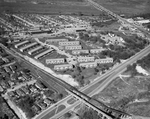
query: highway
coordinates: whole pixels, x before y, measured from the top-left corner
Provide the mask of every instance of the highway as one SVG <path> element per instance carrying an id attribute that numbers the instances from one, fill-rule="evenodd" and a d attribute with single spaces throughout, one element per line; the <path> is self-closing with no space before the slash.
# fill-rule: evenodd
<path id="1" fill-rule="evenodd" d="M 115 78 L 126 69 L 126 66 L 135 62 L 139 59 L 142 58 L 148 54 L 149 54 L 150 49 L 150 45 L 132 57 L 125 62 L 117 66 L 109 71 L 103 75 L 97 78 L 98 79 L 94 81 L 90 84 L 79 90 L 82 92 L 83 92 L 89 96 L 92 96 L 96 94 L 100 91 L 101 91 Z M 49 118 L 43 118 L 48 114 L 53 110 L 56 109 L 58 105 L 60 105 L 64 104 L 69 100 L 73 99 L 72 96 L 71 94 L 57 103 L 53 105 L 45 111 L 35 118 L 38 119 L 47 119 Z M 70 105 L 60 112 L 56 114 L 52 117 L 50 119 L 56 119 L 63 115 L 65 113 L 69 111 L 73 108 L 77 106 L 82 102 L 80 101 L 79 100 L 74 103 Z M 100 10 L 102 10 L 108 12 L 112 15 L 116 17 L 120 20 L 129 24 L 126 20 L 117 15 L 116 15 L 110 11 L 109 11 L 101 6 L 93 4 L 93 1 L 89 0 L 88 0 L 93 6 Z M 39 69 L 43 72 L 50 76 L 59 81 L 59 80 L 55 78 L 50 74 L 36 66 L 29 62 L 23 59 L 20 59 L 31 65 Z M 145 32 L 146 31 L 140 28 L 139 28 L 140 30 L 149 35 L 149 33 Z M 14 53 L 9 51 L 9 53 L 14 55 Z M 105 79 L 102 83 L 100 82 L 104 79 Z M 131 24 L 132 26 L 137 27 L 132 24 Z"/>

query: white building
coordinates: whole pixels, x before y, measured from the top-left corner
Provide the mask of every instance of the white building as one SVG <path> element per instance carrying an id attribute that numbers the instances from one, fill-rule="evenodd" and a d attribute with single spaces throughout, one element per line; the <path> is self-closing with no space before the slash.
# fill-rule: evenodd
<path id="1" fill-rule="evenodd" d="M 80 63 L 79 66 L 81 67 L 92 68 L 97 66 L 97 63 L 95 62 L 90 62 L 86 63 Z"/>
<path id="2" fill-rule="evenodd" d="M 68 41 L 66 42 L 59 42 L 59 46 L 70 46 L 79 45 L 81 43 L 78 41 Z"/>
<path id="3" fill-rule="evenodd" d="M 89 50 L 74 50 L 73 49 L 72 54 L 77 55 L 81 53 L 89 53 Z"/>
<path id="4" fill-rule="evenodd" d="M 39 47 L 35 47 L 35 48 L 28 51 L 28 54 L 31 55 L 35 52 L 43 48 L 43 46 L 37 46 Z"/>
<path id="5" fill-rule="evenodd" d="M 47 55 L 53 51 L 53 49 L 49 49 L 39 54 L 34 57 L 36 59 L 38 59 Z"/>
<path id="6" fill-rule="evenodd" d="M 77 60 L 79 62 L 94 62 L 95 61 L 95 57 L 78 57 Z"/>
<path id="7" fill-rule="evenodd" d="M 60 64 L 65 62 L 65 59 L 63 58 L 59 58 L 57 59 L 46 59 L 46 64 Z"/>
<path id="8" fill-rule="evenodd" d="M 26 41 L 22 41 L 19 43 L 15 44 L 15 48 L 19 48 L 18 47 L 29 42 L 28 40 L 24 40 Z"/>
<path id="9" fill-rule="evenodd" d="M 96 54 L 94 53 L 99 53 L 105 49 L 100 48 L 102 49 L 92 49 L 91 48 L 90 53 Z"/>
<path id="10" fill-rule="evenodd" d="M 55 42 L 65 42 L 69 40 L 67 39 L 48 39 L 44 42 L 48 43 Z"/>
<path id="11" fill-rule="evenodd" d="M 54 70 L 61 71 L 61 70 L 72 69 L 73 67 L 73 65 L 69 64 L 65 64 L 61 65 L 56 65 L 54 66 Z"/>
<path id="12" fill-rule="evenodd" d="M 109 63 L 113 63 L 113 58 L 107 58 L 105 59 L 96 59 L 95 62 L 99 64 Z"/>
<path id="13" fill-rule="evenodd" d="M 82 46 L 80 45 L 74 45 L 72 46 L 65 46 L 65 50 L 75 50 L 82 49 Z"/>
<path id="14" fill-rule="evenodd" d="M 37 42 L 34 42 L 30 44 L 20 48 L 20 51 L 23 52 L 25 51 L 23 50 L 26 50 L 32 47 L 39 45 Z"/>

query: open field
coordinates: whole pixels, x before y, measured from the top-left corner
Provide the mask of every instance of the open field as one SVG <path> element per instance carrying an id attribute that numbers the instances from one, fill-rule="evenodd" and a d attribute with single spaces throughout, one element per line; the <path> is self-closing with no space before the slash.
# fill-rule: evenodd
<path id="1" fill-rule="evenodd" d="M 126 76 L 121 78 L 119 77 L 114 80 L 111 84 L 100 93 L 97 95 L 95 95 L 95 98 L 101 101 L 102 101 L 108 105 L 119 110 L 121 110 L 129 113 L 132 114 L 140 116 L 145 116 L 150 117 L 150 97 L 150 80 L 149 82 L 150 77 L 142 76 L 138 75 L 134 77 L 128 77 L 126 74 Z"/>
<path id="2" fill-rule="evenodd" d="M 0 11 L 5 11 L 3 10 L 10 12 L 27 13 L 31 13 L 52 14 L 66 14 L 81 15 L 81 13 L 85 15 L 90 15 L 94 14 L 95 15 L 99 15 L 100 13 L 100 12 L 91 6 L 86 5 L 86 4 L 81 5 L 73 4 L 75 5 L 65 4 L 38 4 L 26 3 L 22 3 L 18 2 L 20 3 L 15 2 L 17 3 L 12 3 L 0 2 Z"/>
<path id="3" fill-rule="evenodd" d="M 139 14 L 148 13 L 150 13 L 150 1 L 148 0 L 93 0 L 96 2 L 108 9 L 118 14 L 125 14 L 127 16 L 131 16 Z"/>

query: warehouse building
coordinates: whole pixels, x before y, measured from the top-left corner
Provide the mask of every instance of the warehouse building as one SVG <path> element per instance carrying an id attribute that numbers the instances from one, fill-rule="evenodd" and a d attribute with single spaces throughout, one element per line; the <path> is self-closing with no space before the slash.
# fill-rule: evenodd
<path id="1" fill-rule="evenodd" d="M 49 49 L 39 54 L 34 57 L 35 59 L 39 59 L 46 56 L 46 55 L 50 54 L 53 50 L 54 49 Z"/>

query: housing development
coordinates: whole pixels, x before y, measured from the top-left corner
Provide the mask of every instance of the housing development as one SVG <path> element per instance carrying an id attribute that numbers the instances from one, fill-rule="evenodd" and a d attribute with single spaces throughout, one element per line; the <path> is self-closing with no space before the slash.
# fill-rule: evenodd
<path id="1" fill-rule="evenodd" d="M 149 31 L 150 18 L 147 14 L 143 16 L 138 15 L 130 16 L 116 12 L 112 9 L 107 8 L 107 4 L 102 4 L 97 0 L 54 0 L 33 0 L 29 1 L 25 0 L 1 0 L 0 4 L 2 12 L 0 14 L 0 119 L 149 119 L 150 117 L 150 54 L 150 29 Z M 29 4 L 30 7 L 26 8 Z M 65 5 L 68 9 L 64 8 Z M 46 7 L 50 5 L 52 7 Z M 89 12 L 87 12 L 87 7 Z"/>

